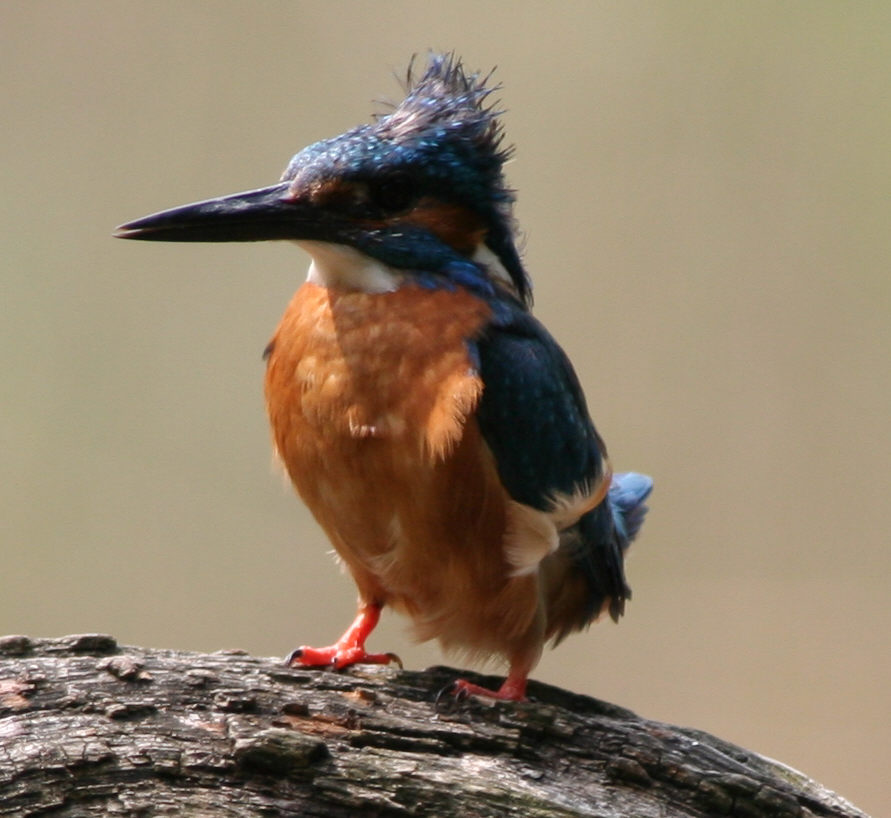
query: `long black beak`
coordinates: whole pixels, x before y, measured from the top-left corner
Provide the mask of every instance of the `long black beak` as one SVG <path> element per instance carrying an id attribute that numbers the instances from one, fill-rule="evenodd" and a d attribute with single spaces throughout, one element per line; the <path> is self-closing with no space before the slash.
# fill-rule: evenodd
<path id="1" fill-rule="evenodd" d="M 160 241 L 213 242 L 313 238 L 319 234 L 318 213 L 306 202 L 295 198 L 287 181 L 272 186 L 203 201 L 162 211 L 122 225 L 116 229 L 115 236 L 119 238 Z"/>

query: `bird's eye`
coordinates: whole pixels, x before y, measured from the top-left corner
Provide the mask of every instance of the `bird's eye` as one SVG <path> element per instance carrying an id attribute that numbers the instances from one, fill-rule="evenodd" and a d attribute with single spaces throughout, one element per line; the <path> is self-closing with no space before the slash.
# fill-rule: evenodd
<path id="1" fill-rule="evenodd" d="M 389 212 L 398 212 L 406 209 L 412 204 L 416 197 L 416 191 L 414 181 L 407 173 L 395 173 L 374 181 L 370 185 L 370 190 L 373 201 L 382 209 Z"/>

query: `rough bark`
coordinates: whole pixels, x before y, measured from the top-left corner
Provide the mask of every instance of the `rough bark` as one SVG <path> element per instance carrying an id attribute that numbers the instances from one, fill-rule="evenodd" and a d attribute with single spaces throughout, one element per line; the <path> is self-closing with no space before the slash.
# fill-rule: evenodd
<path id="1" fill-rule="evenodd" d="M 863 818 L 864 813 L 796 771 L 704 733 L 642 719 L 618 707 L 542 684 L 531 682 L 527 704 L 436 697 L 458 674 L 447 667 L 418 672 L 367 666 L 343 673 L 285 668 L 279 660 L 228 652 L 205 654 L 120 646 L 110 636 L 91 634 L 44 641 L 18 636 L 0 638 L 0 815 L 255 816 L 542 816 L 838 816 Z"/>

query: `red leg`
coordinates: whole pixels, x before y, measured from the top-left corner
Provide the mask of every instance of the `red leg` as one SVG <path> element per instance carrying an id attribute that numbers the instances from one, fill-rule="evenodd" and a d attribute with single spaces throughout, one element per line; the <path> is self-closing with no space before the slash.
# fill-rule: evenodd
<path id="1" fill-rule="evenodd" d="M 500 688 L 496 691 L 473 684 L 462 679 L 456 680 L 452 692 L 456 697 L 461 698 L 469 695 L 486 697 L 503 700 L 525 701 L 525 697 L 528 675 L 531 668 L 524 665 L 512 664 L 508 675 Z"/>
<path id="2" fill-rule="evenodd" d="M 385 664 L 395 661 L 400 664 L 398 657 L 391 653 L 377 654 L 370 654 L 365 651 L 364 644 L 378 622 L 382 605 L 374 603 L 361 603 L 356 618 L 346 631 L 335 644 L 321 648 L 303 646 L 296 649 L 289 655 L 286 661 L 290 666 L 327 666 L 340 669 L 356 663 Z"/>

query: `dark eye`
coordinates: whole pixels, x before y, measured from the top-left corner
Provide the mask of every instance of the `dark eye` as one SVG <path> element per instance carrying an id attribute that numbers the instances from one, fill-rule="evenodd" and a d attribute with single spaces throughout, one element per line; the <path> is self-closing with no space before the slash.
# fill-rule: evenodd
<path id="1" fill-rule="evenodd" d="M 394 173 L 377 180 L 373 180 L 370 184 L 370 190 L 372 198 L 376 205 L 387 212 L 398 212 L 407 209 L 414 201 L 416 197 L 416 191 L 414 181 L 407 173 Z"/>

